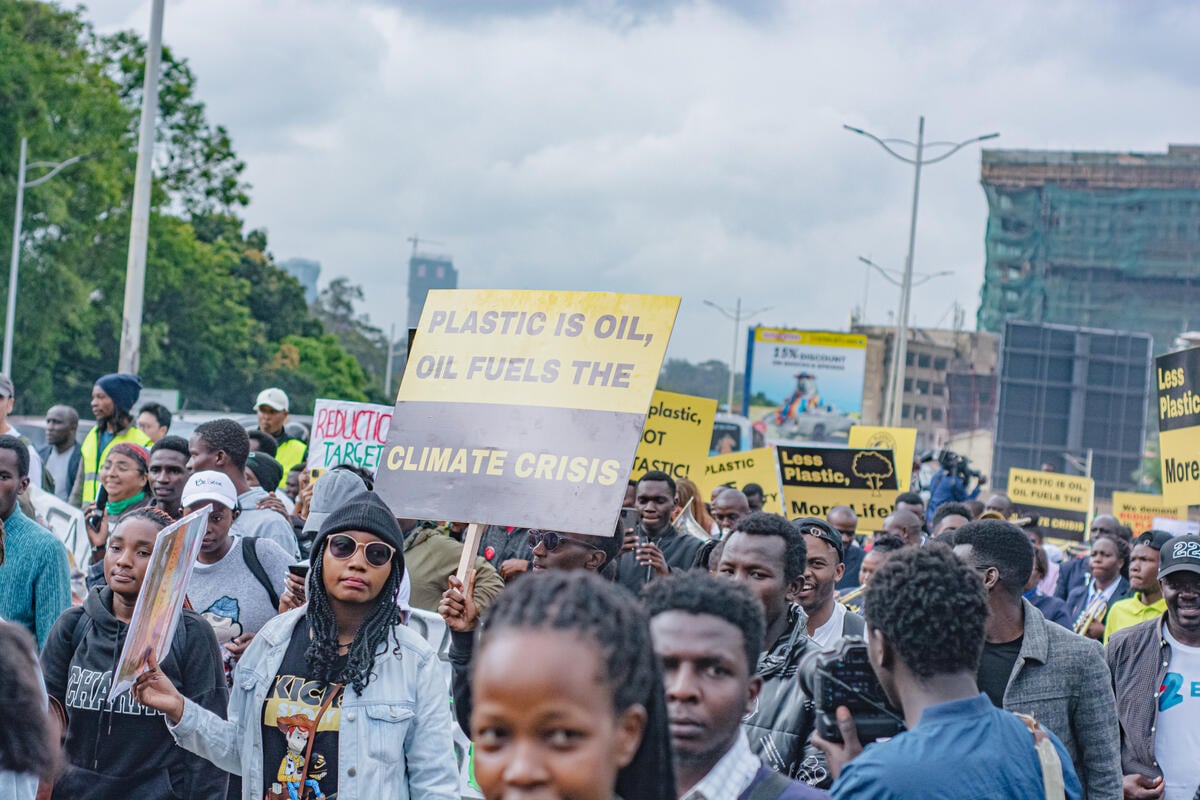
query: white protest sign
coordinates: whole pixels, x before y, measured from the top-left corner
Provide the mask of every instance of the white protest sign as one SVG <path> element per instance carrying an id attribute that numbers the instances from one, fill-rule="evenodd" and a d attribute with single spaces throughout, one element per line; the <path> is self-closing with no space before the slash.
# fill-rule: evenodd
<path id="1" fill-rule="evenodd" d="M 342 464 L 350 464 L 373 472 L 378 469 L 391 425 L 393 407 L 375 404 L 325 399 L 318 399 L 315 404 L 312 429 L 309 445 L 307 467 L 311 469 L 329 469 Z"/>

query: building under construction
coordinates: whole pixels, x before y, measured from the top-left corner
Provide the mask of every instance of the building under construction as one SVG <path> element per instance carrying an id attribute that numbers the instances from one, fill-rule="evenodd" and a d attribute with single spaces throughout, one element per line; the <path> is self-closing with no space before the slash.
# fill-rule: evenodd
<path id="1" fill-rule="evenodd" d="M 978 319 L 979 330 L 1000 331 L 1007 319 L 1151 333 L 1156 353 L 1166 351 L 1179 333 L 1200 328 L 1200 146 L 1170 145 L 1166 153 L 1128 153 L 983 150 L 981 180 L 990 207 L 986 237 L 986 268 Z"/>

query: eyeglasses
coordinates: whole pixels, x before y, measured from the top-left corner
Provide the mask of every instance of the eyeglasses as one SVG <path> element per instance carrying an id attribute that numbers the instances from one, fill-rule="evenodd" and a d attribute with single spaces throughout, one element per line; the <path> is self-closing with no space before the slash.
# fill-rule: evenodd
<path id="1" fill-rule="evenodd" d="M 356 554 L 359 548 L 363 548 L 366 560 L 371 566 L 380 567 L 387 565 L 392 559 L 395 552 L 395 547 L 380 541 L 366 542 L 359 542 L 350 535 L 342 533 L 337 533 L 328 537 L 328 553 L 338 560 L 348 560 Z"/>
<path id="2" fill-rule="evenodd" d="M 561 543 L 571 543 L 586 547 L 590 549 L 598 549 L 589 544 L 575 540 L 557 532 L 551 531 L 531 531 L 529 534 L 529 542 L 531 549 L 537 548 L 539 544 L 544 544 L 546 552 L 552 552 L 556 550 Z"/>

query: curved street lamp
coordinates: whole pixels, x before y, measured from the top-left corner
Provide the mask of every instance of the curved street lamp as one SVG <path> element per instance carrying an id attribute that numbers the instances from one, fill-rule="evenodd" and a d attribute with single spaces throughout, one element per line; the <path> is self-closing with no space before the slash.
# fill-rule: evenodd
<path id="1" fill-rule="evenodd" d="M 999 133 L 989 133 L 959 142 L 936 142 L 928 143 L 924 141 L 924 116 L 919 117 L 917 142 L 898 139 L 883 139 L 865 130 L 848 125 L 843 125 L 844 129 L 875 141 L 888 153 L 899 160 L 914 166 L 915 170 L 913 196 L 908 248 L 905 264 L 895 343 L 886 394 L 890 401 L 885 406 L 884 426 L 894 427 L 901 419 L 902 395 L 897 389 L 902 385 L 907 348 L 908 318 L 910 305 L 921 170 L 923 166 L 943 161 L 970 144 L 999 137 Z M 891 144 L 899 144 L 914 148 L 916 156 L 911 158 L 894 150 Z M 925 158 L 925 149 L 931 147 L 949 147 L 947 151 L 933 158 Z"/>

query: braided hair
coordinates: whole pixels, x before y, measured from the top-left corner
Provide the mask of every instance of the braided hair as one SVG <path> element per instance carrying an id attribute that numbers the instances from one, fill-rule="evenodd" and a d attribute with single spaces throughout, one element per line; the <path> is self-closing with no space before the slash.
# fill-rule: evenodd
<path id="1" fill-rule="evenodd" d="M 391 570 L 375 602 L 375 606 L 360 626 L 350 647 L 343 668 L 338 666 L 338 632 L 336 619 L 323 582 L 323 559 L 329 537 L 325 537 L 318 552 L 312 557 L 306 618 L 311 632 L 311 639 L 305 654 L 307 664 L 315 679 L 353 686 L 356 693 L 361 694 L 370 681 L 376 656 L 386 648 L 388 635 L 401 621 L 400 610 L 393 600 L 398 590 L 402 577 L 403 568 L 398 568 L 396 558 L 391 563 Z M 395 640 L 394 654 L 399 654 L 399 641 Z"/>
<path id="2" fill-rule="evenodd" d="M 480 629 L 480 649 L 507 630 L 548 630 L 572 632 L 595 643 L 601 652 L 601 672 L 613 694 L 614 710 L 619 713 L 637 704 L 646 708 L 647 722 L 639 748 L 632 761 L 617 774 L 616 794 L 625 800 L 675 800 L 676 795 L 662 678 L 650 639 L 648 617 L 644 609 L 630 594 L 588 571 L 551 571 L 525 577 L 496 598 Z"/>
<path id="3" fill-rule="evenodd" d="M 112 528 L 114 529 L 125 521 L 137 519 L 148 521 L 157 526 L 160 531 L 176 521 L 170 514 L 160 508 L 152 506 L 140 506 L 132 509 L 119 516 Z"/>

